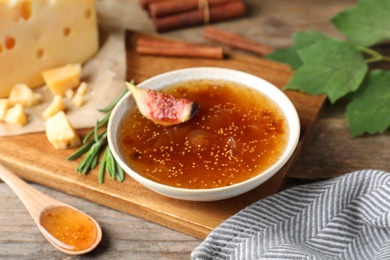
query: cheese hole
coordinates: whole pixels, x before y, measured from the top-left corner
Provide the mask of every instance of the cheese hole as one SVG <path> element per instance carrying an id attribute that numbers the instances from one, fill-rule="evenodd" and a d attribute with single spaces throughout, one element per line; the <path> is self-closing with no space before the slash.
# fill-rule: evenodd
<path id="1" fill-rule="evenodd" d="M 90 18 L 92 13 L 90 9 L 87 9 L 85 12 L 85 18 L 88 18 L 86 19 Z"/>
<path id="2" fill-rule="evenodd" d="M 5 41 L 5 48 L 9 50 L 13 49 L 16 43 L 16 42 L 15 38 L 11 37 L 7 37 Z"/>
<path id="3" fill-rule="evenodd" d="M 32 8 L 31 1 L 24 1 L 21 5 L 21 16 L 22 16 L 24 20 L 29 20 L 29 19 L 31 16 L 32 12 Z"/>
<path id="4" fill-rule="evenodd" d="M 36 57 L 39 59 L 43 57 L 44 53 L 45 52 L 41 49 L 38 49 L 36 52 Z"/>
<path id="5" fill-rule="evenodd" d="M 67 28 L 64 28 L 63 33 L 65 37 L 69 36 L 70 32 L 71 34 L 71 29 L 69 27 L 65 27 Z"/>

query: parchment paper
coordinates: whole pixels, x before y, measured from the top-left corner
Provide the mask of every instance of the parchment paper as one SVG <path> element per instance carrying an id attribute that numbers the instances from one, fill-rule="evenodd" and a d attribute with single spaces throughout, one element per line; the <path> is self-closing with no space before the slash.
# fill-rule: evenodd
<path id="1" fill-rule="evenodd" d="M 106 27 L 102 29 L 107 35 L 107 37 L 97 54 L 83 65 L 81 80 L 87 82 L 88 86 L 88 91 L 84 97 L 86 101 L 84 105 L 78 108 L 69 100 L 64 97 L 64 101 L 67 107 L 66 113 L 71 123 L 76 129 L 94 126 L 97 120 L 102 118 L 105 115 L 97 111 L 110 103 L 125 87 L 124 83 L 126 75 L 126 56 L 124 42 L 124 30 L 119 28 L 114 28 Z M 30 133 L 44 131 L 44 121 L 41 115 L 44 110 L 52 101 L 53 95 L 47 87 L 44 86 L 34 90 L 35 91 L 42 94 L 43 100 L 40 104 L 26 110 L 29 120 L 28 124 L 21 126 L 0 122 L 0 136 L 5 136 L 25 134 Z"/>

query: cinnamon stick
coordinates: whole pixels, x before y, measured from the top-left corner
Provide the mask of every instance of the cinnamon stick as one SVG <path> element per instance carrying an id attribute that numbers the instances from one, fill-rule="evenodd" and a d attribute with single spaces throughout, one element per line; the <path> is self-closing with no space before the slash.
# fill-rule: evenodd
<path id="1" fill-rule="evenodd" d="M 266 55 L 274 51 L 274 48 L 264 45 L 258 42 L 239 35 L 224 31 L 220 29 L 214 27 L 208 26 L 204 30 L 204 37 L 230 46 L 234 48 L 240 49 L 248 51 L 262 55 Z"/>
<path id="2" fill-rule="evenodd" d="M 161 17 L 176 14 L 178 13 L 202 8 L 200 5 L 202 2 L 201 0 L 167 0 L 163 1 L 159 1 L 150 3 L 148 7 L 151 17 Z M 236 0 L 205 0 L 203 3 L 208 5 L 209 7 L 214 5 L 221 4 Z"/>
<path id="3" fill-rule="evenodd" d="M 163 0 L 140 0 L 139 2 L 141 6 L 144 10 L 147 10 L 149 6 L 151 3 L 165 1 Z"/>
<path id="4" fill-rule="evenodd" d="M 245 15 L 246 9 L 243 1 L 239 0 L 235 0 L 222 4 L 211 6 L 207 9 L 202 8 L 181 13 L 169 16 L 154 19 L 154 24 L 158 32 L 160 32 L 183 28 L 189 27 L 210 22 L 210 23 L 239 17 Z"/>
<path id="5" fill-rule="evenodd" d="M 220 47 L 218 47 L 186 43 L 172 42 L 164 40 L 152 39 L 138 39 L 136 51 L 140 54 L 153 55 L 169 56 L 186 57 L 209 58 L 218 59 L 223 59 L 223 49 Z"/>

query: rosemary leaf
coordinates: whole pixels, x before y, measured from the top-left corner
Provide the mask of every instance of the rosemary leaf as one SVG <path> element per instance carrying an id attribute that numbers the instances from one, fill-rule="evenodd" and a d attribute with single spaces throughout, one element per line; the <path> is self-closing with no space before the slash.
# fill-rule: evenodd
<path id="1" fill-rule="evenodd" d="M 109 149 L 109 147 L 107 146 L 104 152 L 100 167 L 99 166 L 98 179 L 100 184 L 101 182 L 101 185 L 104 181 L 104 176 L 106 164 L 106 158 L 105 160 L 107 152 Z"/>
<path id="2" fill-rule="evenodd" d="M 85 144 L 81 147 L 75 152 L 68 157 L 67 160 L 74 160 L 78 158 L 87 152 L 94 143 L 94 141 L 93 140 L 89 141 L 89 142 Z"/>
<path id="3" fill-rule="evenodd" d="M 107 135 L 106 130 L 105 130 L 103 134 L 100 137 L 90 148 L 87 153 L 85 157 L 75 171 L 85 174 L 96 167 L 98 163 L 98 159 L 102 148 L 105 143 Z"/>
<path id="4" fill-rule="evenodd" d="M 111 113 L 112 112 L 108 113 L 101 121 L 98 121 L 97 125 L 94 126 L 97 127 L 99 129 L 107 124 L 109 120 Z M 93 129 L 84 137 L 82 142 L 84 143 L 88 142 L 88 141 L 93 134 L 94 136 L 95 128 Z"/>
<path id="5" fill-rule="evenodd" d="M 117 169 L 117 174 L 115 179 L 120 182 L 122 182 L 123 181 L 125 177 L 124 176 L 124 172 L 123 170 L 117 162 L 116 161 Z"/>
<path id="6" fill-rule="evenodd" d="M 109 159 L 109 155 L 108 157 L 110 149 L 111 148 L 107 147 L 104 158 L 105 164 L 104 171 L 111 177 L 112 177 L 111 166 L 111 161 Z"/>
<path id="7" fill-rule="evenodd" d="M 121 182 L 124 180 L 124 172 L 122 168 L 120 166 L 115 160 L 109 147 L 107 146 L 105 150 L 103 155 L 101 164 L 99 168 L 98 177 L 99 182 L 102 183 L 104 182 L 104 173 L 106 173 L 115 180 Z"/>
<path id="8" fill-rule="evenodd" d="M 90 168 L 91 169 L 95 169 L 98 163 L 99 156 L 97 155 L 99 154 L 94 154 L 92 157 Z"/>
<path id="9" fill-rule="evenodd" d="M 98 143 L 99 141 L 98 130 L 98 126 L 99 122 L 98 120 L 96 125 L 95 123 L 94 132 L 93 130 L 94 138 L 95 142 Z"/>
<path id="10" fill-rule="evenodd" d="M 116 164 L 116 163 L 113 157 L 112 156 L 108 156 L 108 160 L 110 161 L 110 165 L 109 163 L 110 167 L 109 170 L 111 173 L 111 177 L 114 178 L 115 178 Z"/>
<path id="11" fill-rule="evenodd" d="M 76 151 L 67 158 L 67 160 L 74 160 L 78 158 L 87 152 L 95 142 L 95 140 L 91 140 L 87 143 L 86 143 Z M 106 131 L 108 130 L 104 130 L 98 135 L 99 139 L 100 139 L 102 135 L 106 134 Z"/>
<path id="12" fill-rule="evenodd" d="M 123 170 L 113 156 L 111 150 L 108 150 L 108 155 L 106 155 L 110 158 L 108 158 L 110 161 L 112 165 L 112 177 L 116 180 L 120 182 L 122 182 L 124 179 L 124 172 Z"/>
<path id="13" fill-rule="evenodd" d="M 87 154 L 87 155 L 81 162 L 78 166 L 76 170 L 78 172 L 84 174 L 86 174 L 89 168 L 90 163 L 91 165 L 92 157 L 90 156 L 90 152 L 88 153 Z"/>

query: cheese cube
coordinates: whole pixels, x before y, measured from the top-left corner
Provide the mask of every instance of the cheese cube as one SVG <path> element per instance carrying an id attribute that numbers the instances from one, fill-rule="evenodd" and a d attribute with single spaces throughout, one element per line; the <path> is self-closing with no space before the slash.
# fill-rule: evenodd
<path id="1" fill-rule="evenodd" d="M 80 83 L 81 71 L 81 65 L 77 64 L 69 65 L 69 64 L 64 66 L 43 71 L 42 73 L 44 80 L 46 84 L 52 92 L 53 94 L 57 95 L 64 96 L 68 89 L 72 89 L 78 87 Z"/>
<path id="2" fill-rule="evenodd" d="M 25 107 L 29 107 L 33 106 L 37 104 L 41 101 L 42 97 L 40 93 L 36 93 L 26 85 L 24 84 L 16 84 L 12 89 L 10 95 L 8 99 L 10 104 L 14 106 L 17 102 Z"/>
<path id="3" fill-rule="evenodd" d="M 7 97 L 15 84 L 24 83 L 33 88 L 43 85 L 44 81 L 41 72 L 48 69 L 74 63 L 83 63 L 92 57 L 98 50 L 98 36 L 95 0 L 16 0 L 0 0 L 0 98 Z"/>
<path id="4" fill-rule="evenodd" d="M 83 104 L 84 106 L 85 100 L 82 95 L 81 95 L 77 93 L 76 93 L 72 99 L 72 103 L 77 107 L 81 107 Z"/>
<path id="5" fill-rule="evenodd" d="M 86 94 L 88 90 L 88 84 L 86 82 L 82 82 L 78 88 L 77 88 L 76 92 L 77 94 L 82 96 Z"/>
<path id="6" fill-rule="evenodd" d="M 22 126 L 26 124 L 27 124 L 28 120 L 27 116 L 22 105 L 19 103 L 8 109 L 5 115 L 4 120 L 6 123 L 10 123 L 15 124 Z"/>
<path id="7" fill-rule="evenodd" d="M 5 116 L 6 113 L 10 106 L 10 102 L 9 104 L 8 99 L 2 98 L 4 99 L 0 99 L 0 122 L 4 120 Z"/>
<path id="8" fill-rule="evenodd" d="M 50 143 L 57 149 L 64 149 L 78 145 L 81 143 L 80 137 L 79 136 L 71 124 L 63 111 L 56 114 L 48 119 L 45 123 L 46 135 Z"/>
<path id="9" fill-rule="evenodd" d="M 66 89 L 65 96 L 67 99 L 71 99 L 74 95 L 75 93 L 73 89 L 68 89 L 67 91 Z"/>
<path id="10" fill-rule="evenodd" d="M 51 104 L 43 111 L 42 116 L 44 119 L 48 119 L 49 118 L 55 114 L 61 111 L 64 111 L 65 109 L 66 108 L 61 96 L 57 95 L 55 95 Z"/>

